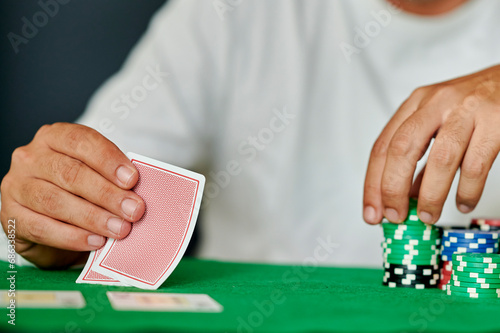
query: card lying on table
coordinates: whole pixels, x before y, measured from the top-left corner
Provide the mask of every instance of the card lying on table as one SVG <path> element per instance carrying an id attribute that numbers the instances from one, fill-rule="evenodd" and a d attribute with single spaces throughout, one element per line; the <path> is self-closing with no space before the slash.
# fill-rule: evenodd
<path id="1" fill-rule="evenodd" d="M 63 309 L 68 308 L 77 309 L 85 307 L 86 303 L 80 291 L 37 290 L 18 290 L 13 292 L 12 290 L 0 290 L 0 306 L 10 308 L 12 307 L 17 308 L 56 308 Z"/>
<path id="2" fill-rule="evenodd" d="M 177 312 L 220 312 L 224 309 L 219 303 L 206 294 L 188 294 L 166 293 L 144 292 L 113 292 L 107 291 L 109 301 L 115 310 L 130 311 L 154 311 Z"/>
<path id="3" fill-rule="evenodd" d="M 126 154 L 139 172 L 139 179 L 133 190 L 144 200 L 146 207 L 145 213 L 139 221 L 132 224 L 132 228 L 128 236 L 120 240 L 108 239 L 101 253 L 95 253 L 89 257 L 89 261 L 76 282 L 82 282 L 129 285 L 144 289 L 157 289 L 173 271 L 182 257 L 187 247 L 193 232 L 201 203 L 205 180 L 202 175 L 165 163 L 133 153 Z M 105 281 L 103 277 L 98 278 L 103 282 L 89 282 L 88 274 L 94 277 L 100 274 L 110 279 Z"/>

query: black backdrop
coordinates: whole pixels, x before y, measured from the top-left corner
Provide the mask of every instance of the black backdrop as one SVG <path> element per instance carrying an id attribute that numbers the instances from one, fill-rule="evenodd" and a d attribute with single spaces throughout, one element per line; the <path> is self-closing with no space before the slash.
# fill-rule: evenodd
<path id="1" fill-rule="evenodd" d="M 10 163 L 11 152 L 17 147 L 28 143 L 41 125 L 61 121 L 73 121 L 82 113 L 89 98 L 104 80 L 119 69 L 129 51 L 144 32 L 153 13 L 163 4 L 166 0 L 56 0 L 61 3 L 56 14 L 55 0 L 0 0 L 0 179 L 7 173 Z M 17 54 L 8 36 L 20 41 L 14 34 L 23 38 L 23 26 L 36 23 L 40 26 L 37 32 L 25 28 L 25 35 L 29 37 L 17 46 Z"/>

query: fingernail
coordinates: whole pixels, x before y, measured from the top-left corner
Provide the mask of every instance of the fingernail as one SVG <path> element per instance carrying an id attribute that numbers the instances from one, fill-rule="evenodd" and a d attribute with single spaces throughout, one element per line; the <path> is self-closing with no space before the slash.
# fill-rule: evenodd
<path id="1" fill-rule="evenodd" d="M 376 223 L 376 213 L 375 209 L 371 206 L 366 206 L 364 209 L 364 218 L 366 222 L 371 223 Z"/>
<path id="2" fill-rule="evenodd" d="M 472 209 L 472 208 L 466 205 L 462 204 L 460 204 L 458 208 L 459 208 L 459 210 L 463 213 L 468 213 L 473 210 Z"/>
<path id="3" fill-rule="evenodd" d="M 122 219 L 115 217 L 110 217 L 107 222 L 107 226 L 108 230 L 117 235 L 120 235 L 120 233 L 122 229 L 124 221 Z"/>
<path id="4" fill-rule="evenodd" d="M 392 222 L 399 222 L 399 217 L 398 212 L 394 209 L 390 208 L 386 208 L 388 209 L 385 209 L 384 214 L 387 219 Z"/>
<path id="5" fill-rule="evenodd" d="M 133 218 L 135 212 L 137 208 L 139 203 L 136 201 L 132 199 L 126 199 L 122 201 L 121 207 L 122 209 L 125 214 L 130 217 Z"/>
<path id="6" fill-rule="evenodd" d="M 88 238 L 88 242 L 89 246 L 95 247 L 98 248 L 102 247 L 104 245 L 105 239 L 103 236 L 95 235 L 89 235 Z"/>
<path id="7" fill-rule="evenodd" d="M 117 169 L 116 173 L 117 177 L 120 181 L 122 183 L 125 185 L 128 185 L 128 183 L 133 175 L 135 171 L 125 166 L 121 166 Z"/>
<path id="8" fill-rule="evenodd" d="M 423 211 L 418 214 L 421 221 L 425 223 L 431 223 L 433 219 L 432 215 L 430 213 Z"/>

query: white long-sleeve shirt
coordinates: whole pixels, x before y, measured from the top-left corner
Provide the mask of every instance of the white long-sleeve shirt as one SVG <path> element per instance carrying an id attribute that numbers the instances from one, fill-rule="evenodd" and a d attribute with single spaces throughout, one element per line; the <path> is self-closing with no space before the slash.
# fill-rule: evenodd
<path id="1" fill-rule="evenodd" d="M 361 1 L 342 0 L 270 1 L 180 0 L 169 3 L 157 13 L 148 31 L 132 52 L 122 69 L 95 94 L 79 122 L 94 127 L 113 141 L 124 151 L 131 151 L 204 173 L 208 180 L 202 208 L 200 257 L 226 260 L 380 266 L 382 232 L 380 227 L 367 225 L 362 220 L 362 196 L 364 176 L 371 147 L 384 126 L 401 103 L 418 87 L 469 74 L 500 62 L 500 2 L 493 0 L 474 0 L 443 16 L 422 17 L 398 11 L 383 0 Z M 473 215 L 500 216 L 497 197 L 500 184 L 500 170 L 496 164 L 491 171 L 482 199 Z M 445 205 L 440 224 L 466 225 L 472 216 L 462 215 L 455 207 L 456 182 Z"/>

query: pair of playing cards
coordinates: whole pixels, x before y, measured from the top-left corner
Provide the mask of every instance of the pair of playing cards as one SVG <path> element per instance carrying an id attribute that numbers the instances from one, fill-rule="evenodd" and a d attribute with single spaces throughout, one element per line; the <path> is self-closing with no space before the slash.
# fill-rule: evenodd
<path id="1" fill-rule="evenodd" d="M 104 247 L 96 251 L 92 251 L 84 268 L 76 282 L 110 285 L 134 286 L 143 289 L 157 289 L 168 277 L 172 273 L 182 257 L 188 245 L 194 229 L 201 203 L 205 180 L 204 176 L 175 166 L 133 153 L 127 153 L 128 157 L 139 172 L 139 179 L 133 190 L 144 200 L 146 207 L 144 215 L 139 221 L 132 224 L 132 228 L 128 236 L 119 240 L 109 238 Z"/>

